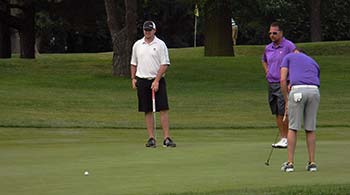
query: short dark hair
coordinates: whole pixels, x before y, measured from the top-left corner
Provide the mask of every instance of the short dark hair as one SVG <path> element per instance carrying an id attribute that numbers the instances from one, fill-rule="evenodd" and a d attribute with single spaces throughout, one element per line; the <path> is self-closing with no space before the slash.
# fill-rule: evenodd
<path id="1" fill-rule="evenodd" d="M 279 31 L 283 31 L 283 29 L 280 23 L 278 22 L 272 22 L 270 26 L 271 27 L 278 27 L 279 29 Z"/>

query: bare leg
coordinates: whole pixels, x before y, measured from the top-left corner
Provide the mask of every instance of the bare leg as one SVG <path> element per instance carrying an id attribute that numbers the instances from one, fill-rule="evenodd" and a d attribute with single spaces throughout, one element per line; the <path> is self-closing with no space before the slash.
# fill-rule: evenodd
<path id="1" fill-rule="evenodd" d="M 145 118 L 147 130 L 149 137 L 150 138 L 154 138 L 153 125 L 154 127 L 153 119 L 154 121 L 153 117 L 153 113 L 152 112 L 149 112 L 145 113 Z"/>
<path id="2" fill-rule="evenodd" d="M 297 131 L 291 130 L 290 130 L 288 132 L 288 162 L 294 162 L 294 155 L 297 139 Z"/>
<path id="3" fill-rule="evenodd" d="M 309 158 L 309 162 L 315 162 L 315 155 L 316 139 L 316 135 L 314 131 L 305 131 L 306 133 L 306 139 L 308 151 Z"/>
<path id="4" fill-rule="evenodd" d="M 168 114 L 168 110 L 162 110 L 164 111 L 160 111 L 160 119 L 163 130 L 164 139 L 168 137 L 170 137 L 169 132 L 169 123 Z"/>
<path id="5" fill-rule="evenodd" d="M 283 138 L 287 138 L 288 130 L 288 122 L 287 118 L 284 122 L 283 120 L 283 116 L 277 115 L 276 116 L 276 120 L 277 126 L 279 129 L 280 133 L 280 137 Z"/>

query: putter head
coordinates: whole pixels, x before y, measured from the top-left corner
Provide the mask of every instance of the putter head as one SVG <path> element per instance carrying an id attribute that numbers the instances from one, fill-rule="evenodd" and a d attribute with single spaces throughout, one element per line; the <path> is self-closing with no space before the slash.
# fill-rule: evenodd
<path id="1" fill-rule="evenodd" d="M 266 164 L 264 165 L 269 166 L 269 162 L 268 161 L 264 163 Z"/>

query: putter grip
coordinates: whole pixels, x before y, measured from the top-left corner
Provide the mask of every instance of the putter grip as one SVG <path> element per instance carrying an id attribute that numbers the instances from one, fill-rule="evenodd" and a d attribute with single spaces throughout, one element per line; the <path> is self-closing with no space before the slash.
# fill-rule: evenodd
<path id="1" fill-rule="evenodd" d="M 156 108 L 155 99 L 155 92 L 153 88 L 152 90 L 152 106 L 153 112 L 156 112 Z"/>
<path id="2" fill-rule="evenodd" d="M 286 112 L 283 117 L 282 121 L 285 121 L 287 117 Z"/>

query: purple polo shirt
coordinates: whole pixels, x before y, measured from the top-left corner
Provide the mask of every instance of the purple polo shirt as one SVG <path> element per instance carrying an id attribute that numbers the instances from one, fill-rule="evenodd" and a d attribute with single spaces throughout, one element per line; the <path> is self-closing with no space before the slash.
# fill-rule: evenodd
<path id="1" fill-rule="evenodd" d="M 273 42 L 269 44 L 265 47 L 265 49 L 264 53 L 262 57 L 262 61 L 267 63 L 268 72 L 266 78 L 269 83 L 276 83 L 280 82 L 280 66 L 283 59 L 287 54 L 293 52 L 293 50 L 297 47 L 292 42 L 288 40 L 283 37 L 282 41 L 281 42 L 278 46 L 275 46 Z"/>
<path id="2" fill-rule="evenodd" d="M 320 72 L 319 65 L 310 57 L 302 53 L 291 53 L 287 55 L 284 58 L 280 67 L 284 67 L 288 68 L 289 77 L 291 86 L 292 85 L 315 85 L 320 86 Z"/>

